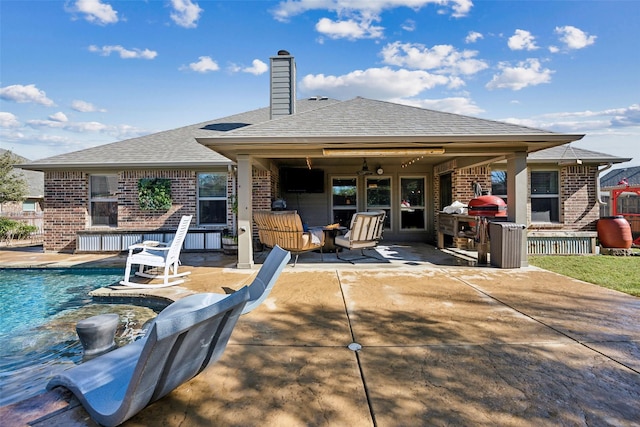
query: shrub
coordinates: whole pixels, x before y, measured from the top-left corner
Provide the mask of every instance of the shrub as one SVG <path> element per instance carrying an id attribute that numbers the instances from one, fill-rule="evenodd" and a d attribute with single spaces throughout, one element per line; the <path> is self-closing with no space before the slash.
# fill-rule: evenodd
<path id="1" fill-rule="evenodd" d="M 37 226 L 30 225 L 4 217 L 0 217 L 0 239 L 4 240 L 10 237 L 14 239 L 24 239 L 37 230 Z"/>

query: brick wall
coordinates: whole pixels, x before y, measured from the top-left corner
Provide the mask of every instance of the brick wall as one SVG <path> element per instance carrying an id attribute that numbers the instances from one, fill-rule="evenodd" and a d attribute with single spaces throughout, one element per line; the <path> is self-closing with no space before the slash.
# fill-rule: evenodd
<path id="1" fill-rule="evenodd" d="M 596 178 L 597 166 L 592 166 L 579 165 L 564 167 L 560 173 L 561 195 L 561 206 L 564 229 L 580 231 L 595 231 L 599 213 L 600 206 L 597 202 L 596 185 Z"/>
<path id="2" fill-rule="evenodd" d="M 194 215 L 192 226 L 197 225 L 197 172 L 181 170 L 139 170 L 118 172 L 118 229 L 131 230 L 150 230 L 176 227 L 183 215 Z M 45 177 L 45 192 L 44 247 L 45 251 L 72 252 L 76 249 L 76 232 L 90 227 L 89 204 L 89 173 L 78 172 L 46 172 Z M 169 211 L 143 211 L 139 208 L 138 193 L 138 181 L 143 178 L 163 178 L 171 180 L 171 188 L 172 206 Z M 271 205 L 272 183 L 271 172 L 253 170 L 253 197 L 254 209 L 270 209 Z M 229 174 L 228 185 L 229 194 L 235 194 L 233 190 L 236 182 L 232 174 Z M 229 209 L 227 221 L 227 227 L 233 226 L 233 213 Z"/>
<path id="3" fill-rule="evenodd" d="M 596 178 L 597 166 L 578 165 L 565 167 L 560 169 L 560 182 L 561 224 L 531 224 L 529 229 L 545 229 L 552 228 L 570 231 L 594 231 L 599 217 L 599 206 L 597 202 L 596 187 Z M 444 208 L 439 205 L 439 178 L 442 173 L 452 172 L 452 185 L 453 199 L 466 203 L 473 198 L 473 190 L 471 186 L 474 180 L 478 181 L 484 190 L 491 190 L 491 169 L 487 167 L 480 167 L 450 170 L 456 165 L 448 162 L 435 167 L 434 192 L 435 198 L 434 203 L 436 212 Z M 530 218 L 530 202 L 528 198 L 528 218 Z"/>
<path id="4" fill-rule="evenodd" d="M 276 174 L 268 171 L 253 169 L 252 184 L 253 197 L 252 195 L 253 210 L 270 210 L 272 201 L 275 199 L 275 193 L 274 188 L 277 184 Z M 254 242 L 259 241 L 257 228 L 254 224 L 252 227 L 253 238 Z"/>
<path id="5" fill-rule="evenodd" d="M 272 194 L 271 172 L 262 170 L 253 169 L 252 190 L 252 198 L 253 210 L 271 210 Z"/>
<path id="6" fill-rule="evenodd" d="M 196 225 L 197 217 L 196 209 L 197 191 L 197 175 L 195 171 L 173 170 L 160 170 L 156 171 L 125 171 L 118 174 L 119 179 L 118 190 L 118 229 L 132 229 L 149 230 L 176 227 L 183 215 L 193 215 L 192 226 Z M 144 211 L 140 209 L 138 197 L 138 181 L 144 178 L 162 178 L 171 180 L 171 190 L 172 206 L 169 211 Z"/>
<path id="7" fill-rule="evenodd" d="M 453 189 L 453 199 L 459 201 L 464 204 L 466 204 L 475 197 L 472 185 L 474 181 L 477 181 L 480 185 L 483 191 L 488 191 L 490 195 L 491 185 L 491 173 L 490 168 L 482 166 L 484 167 L 477 167 L 461 169 L 456 169 L 453 173 L 452 179 Z"/>
<path id="8" fill-rule="evenodd" d="M 83 172 L 56 172 L 45 172 L 44 188 L 45 196 L 44 221 L 44 251 L 69 252 L 74 251 L 76 246 L 76 231 L 85 229 L 88 223 L 88 176 Z"/>
<path id="9" fill-rule="evenodd" d="M 152 230 L 159 228 L 169 228 L 177 226 L 182 215 L 196 215 L 196 171 L 160 170 L 158 171 L 126 171 L 118 173 L 118 229 Z M 76 248 L 76 232 L 90 227 L 89 204 L 89 174 L 81 171 L 74 172 L 46 172 L 45 180 L 44 251 L 73 252 Z M 171 180 L 172 208 L 168 211 L 143 211 L 139 209 L 138 194 L 138 181 L 142 178 L 165 178 Z"/>

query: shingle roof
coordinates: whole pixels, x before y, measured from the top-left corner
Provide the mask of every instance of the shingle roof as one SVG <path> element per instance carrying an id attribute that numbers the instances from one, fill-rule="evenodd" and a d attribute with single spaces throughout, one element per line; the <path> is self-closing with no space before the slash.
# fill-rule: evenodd
<path id="1" fill-rule="evenodd" d="M 600 164 L 625 162 L 631 160 L 630 158 L 623 158 L 611 155 L 574 147 L 570 144 L 563 145 L 549 148 L 535 152 L 529 154 L 527 161 L 531 163 L 557 162 L 564 161 L 569 162 L 579 160 L 585 163 L 593 163 Z"/>
<path id="2" fill-rule="evenodd" d="M 286 137 L 290 136 L 301 137 L 332 137 L 385 136 L 393 137 L 404 136 L 492 135 L 529 135 L 534 134 L 553 135 L 554 132 L 501 122 L 442 112 L 388 102 L 358 97 L 350 100 L 332 104 L 313 110 L 262 122 L 253 126 L 237 129 L 224 136 L 229 138 L 248 137 Z"/>
<path id="3" fill-rule="evenodd" d="M 621 180 L 626 178 L 629 185 L 636 186 L 640 186 L 640 166 L 626 168 L 616 169 L 609 172 L 601 178 L 601 186 L 604 188 L 617 186 Z"/>
<path id="4" fill-rule="evenodd" d="M 59 169 L 172 167 L 191 168 L 230 164 L 229 159 L 197 141 L 205 139 L 227 141 L 246 140 L 257 144 L 261 138 L 283 139 L 290 138 L 329 138 L 333 140 L 356 138 L 382 138 L 390 143 L 394 138 L 421 137 L 446 138 L 450 137 L 467 138 L 510 138 L 526 140 L 530 138 L 545 140 L 564 135 L 549 131 L 512 124 L 357 97 L 346 102 L 333 99 L 303 99 L 296 102 L 296 114 L 270 119 L 270 109 L 267 107 L 196 124 L 43 159 L 22 166 L 34 170 Z M 582 136 L 568 135 L 572 141 Z"/>
<path id="5" fill-rule="evenodd" d="M 235 129 L 252 126 L 270 120 L 270 108 L 263 108 L 170 130 L 59 155 L 35 161 L 23 166 L 33 169 L 76 168 L 97 168 L 158 167 L 198 167 L 231 164 L 230 160 L 197 142 L 195 137 L 217 137 L 227 134 Z M 310 99 L 297 101 L 297 111 L 301 113 L 338 102 L 337 100 L 325 100 L 319 101 Z"/>

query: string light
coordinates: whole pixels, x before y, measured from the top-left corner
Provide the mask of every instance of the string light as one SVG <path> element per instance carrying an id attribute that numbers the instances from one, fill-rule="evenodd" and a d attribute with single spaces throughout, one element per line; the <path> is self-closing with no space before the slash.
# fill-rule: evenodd
<path id="1" fill-rule="evenodd" d="M 407 162 L 402 163 L 401 166 L 403 168 L 407 167 L 411 165 L 424 158 L 425 156 L 423 155 L 418 157 L 417 157 Z"/>

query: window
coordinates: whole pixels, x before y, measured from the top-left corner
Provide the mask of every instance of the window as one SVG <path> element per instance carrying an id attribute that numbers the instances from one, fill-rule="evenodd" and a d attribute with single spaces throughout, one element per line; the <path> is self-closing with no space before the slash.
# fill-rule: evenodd
<path id="1" fill-rule="evenodd" d="M 23 212 L 35 212 L 36 210 L 36 201 L 30 200 L 24 200 L 22 204 L 22 208 Z"/>
<path id="2" fill-rule="evenodd" d="M 440 183 L 439 187 L 440 193 L 440 200 L 439 198 L 440 205 L 439 207 L 441 211 L 446 207 L 452 204 L 453 200 L 452 177 L 451 172 L 446 174 L 440 175 L 439 179 Z"/>
<path id="3" fill-rule="evenodd" d="M 507 175 L 506 171 L 502 170 L 493 170 L 491 173 L 491 194 L 502 198 L 507 203 Z"/>
<path id="4" fill-rule="evenodd" d="M 118 179 L 117 175 L 90 175 L 90 214 L 92 226 L 102 226 L 117 227 L 118 223 L 118 200 L 117 196 L 118 188 Z"/>
<path id="5" fill-rule="evenodd" d="M 378 210 L 382 210 L 386 211 L 385 224 L 385 228 L 390 228 L 391 220 L 391 178 L 368 178 L 366 180 L 366 211 Z"/>
<path id="6" fill-rule="evenodd" d="M 416 229 L 425 230 L 425 179 L 421 177 L 417 178 L 401 177 L 400 180 L 401 204 L 400 209 L 400 228 L 404 230 L 409 229 Z"/>
<path id="7" fill-rule="evenodd" d="M 558 171 L 532 171 L 530 179 L 531 197 L 531 218 L 532 222 L 559 222 L 559 192 Z"/>
<path id="8" fill-rule="evenodd" d="M 332 208 L 333 222 L 345 227 L 349 227 L 353 215 L 357 210 L 357 181 L 355 177 L 337 177 L 332 179 Z"/>
<path id="9" fill-rule="evenodd" d="M 214 173 L 198 173 L 198 221 L 200 225 L 227 225 L 227 172 L 216 172 Z"/>

